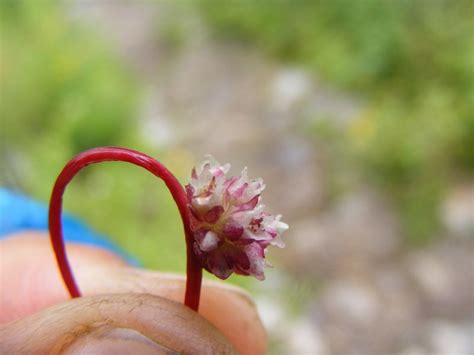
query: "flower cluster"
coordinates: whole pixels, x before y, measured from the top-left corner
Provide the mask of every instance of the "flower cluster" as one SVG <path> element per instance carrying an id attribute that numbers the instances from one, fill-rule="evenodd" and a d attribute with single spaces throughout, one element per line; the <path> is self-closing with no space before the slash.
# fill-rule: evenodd
<path id="1" fill-rule="evenodd" d="M 262 179 L 248 180 L 246 167 L 239 176 L 225 177 L 231 165 L 227 164 L 222 166 L 209 155 L 204 161 L 198 169 L 193 169 L 190 183 L 185 186 L 191 214 L 191 228 L 194 234 L 194 251 L 205 269 L 222 279 L 228 278 L 233 272 L 244 275 L 252 275 L 260 280 L 264 280 L 265 250 L 269 244 L 284 248 L 284 244 L 279 237 L 289 226 L 280 221 L 281 215 L 274 216 L 263 211 L 265 205 L 261 204 L 261 194 L 265 187 Z"/>

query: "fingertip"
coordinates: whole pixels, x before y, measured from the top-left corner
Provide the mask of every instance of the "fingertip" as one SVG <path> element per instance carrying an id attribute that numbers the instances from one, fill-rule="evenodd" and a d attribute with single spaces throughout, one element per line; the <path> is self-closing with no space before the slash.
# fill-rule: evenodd
<path id="1" fill-rule="evenodd" d="M 39 353 L 52 354 L 117 353 L 111 350 L 122 350 L 123 354 L 138 353 L 158 353 L 209 354 L 236 354 L 235 350 L 225 337 L 209 322 L 188 308 L 176 302 L 148 294 L 128 293 L 124 294 L 112 294 L 83 297 L 59 304 L 17 321 L 4 325 L 0 330 L 0 353 Z"/>
<path id="2" fill-rule="evenodd" d="M 218 281 L 204 280 L 202 287 L 199 314 L 208 320 L 221 331 L 238 350 L 241 355 L 254 355 L 267 354 L 267 335 L 259 316 L 256 306 L 248 292 L 239 287 L 226 283 Z M 131 268 L 116 269 L 114 280 L 113 292 L 128 291 L 145 292 L 162 296 L 179 302 L 183 301 L 186 280 L 184 276 L 168 273 L 150 272 L 150 271 Z"/>
<path id="3" fill-rule="evenodd" d="M 11 288 L 18 290 L 13 294 L 2 298 L 1 303 L 10 312 L 1 312 L 0 321 L 7 321 L 23 317 L 47 306 L 68 299 L 61 280 L 47 239 L 36 236 L 13 238 L 7 243 L 5 241 L 1 243 L 6 255 L 10 255 L 7 261 L 3 260 L 3 272 L 10 270 L 22 270 L 22 277 L 11 281 Z M 161 296 L 182 303 L 184 297 L 185 277 L 174 274 L 158 273 L 124 266 L 124 262 L 118 258 L 97 248 L 76 245 L 68 245 L 68 249 L 79 286 L 84 295 L 111 293 L 145 293 Z M 254 355 L 265 354 L 267 350 L 267 336 L 254 303 L 248 293 L 241 288 L 222 282 L 204 280 L 199 313 L 221 331 L 238 350 L 243 355 L 249 354 Z"/>
<path id="4" fill-rule="evenodd" d="M 122 328 L 102 327 L 83 336 L 77 339 L 64 350 L 63 354 L 70 355 L 97 354 L 96 355 L 104 354 L 125 355 L 129 354 L 152 355 L 176 355 L 180 353 L 152 340 L 136 330 L 128 328 Z"/>
<path id="5" fill-rule="evenodd" d="M 242 289 L 235 286 L 214 282 L 205 282 L 202 295 L 202 299 L 200 307 L 200 313 L 219 329 L 239 351 L 242 354 L 266 354 L 267 350 L 267 335 L 260 318 L 255 304 L 248 293 Z"/>

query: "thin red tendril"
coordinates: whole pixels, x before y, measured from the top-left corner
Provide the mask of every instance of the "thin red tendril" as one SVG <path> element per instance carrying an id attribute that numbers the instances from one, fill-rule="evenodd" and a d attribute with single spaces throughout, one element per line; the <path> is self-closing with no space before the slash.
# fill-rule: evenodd
<path id="1" fill-rule="evenodd" d="M 202 277 L 202 268 L 193 251 L 193 235 L 190 228 L 190 223 L 188 205 L 186 194 L 182 186 L 173 174 L 159 162 L 151 157 L 139 152 L 124 148 L 114 147 L 100 147 L 91 149 L 81 153 L 69 161 L 63 169 L 57 179 L 52 192 L 49 209 L 49 226 L 51 242 L 62 277 L 72 298 L 81 296 L 66 255 L 61 222 L 62 199 L 66 186 L 81 169 L 89 165 L 106 161 L 119 161 L 128 162 L 144 168 L 164 181 L 177 205 L 183 223 L 185 235 L 187 254 L 187 277 L 184 304 L 197 312 L 199 305 Z"/>

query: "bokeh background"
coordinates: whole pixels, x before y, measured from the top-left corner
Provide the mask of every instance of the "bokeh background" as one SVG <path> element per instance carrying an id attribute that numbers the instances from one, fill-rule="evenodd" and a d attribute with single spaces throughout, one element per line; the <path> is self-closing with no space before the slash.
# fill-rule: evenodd
<path id="1" fill-rule="evenodd" d="M 47 202 L 56 175 L 68 159 L 83 149 L 101 145 L 119 145 L 141 150 L 163 161 L 185 183 L 192 166 L 209 152 L 222 162 L 232 162 L 234 174 L 248 165 L 251 177 L 262 176 L 268 186 L 263 197 L 272 212 L 282 213 L 290 228 L 284 237 L 288 248 L 269 252 L 274 268 L 267 271 L 267 280 L 261 283 L 240 277 L 230 278 L 253 294 L 270 336 L 271 354 L 336 354 L 465 355 L 473 354 L 474 232 L 474 2 L 469 0 L 448 1 L 440 0 L 216 1 L 0 0 L 0 165 L 0 183 Z M 140 169 L 116 162 L 87 168 L 70 186 L 65 196 L 66 208 L 112 239 L 151 269 L 184 272 L 184 243 L 178 213 L 162 183 Z"/>

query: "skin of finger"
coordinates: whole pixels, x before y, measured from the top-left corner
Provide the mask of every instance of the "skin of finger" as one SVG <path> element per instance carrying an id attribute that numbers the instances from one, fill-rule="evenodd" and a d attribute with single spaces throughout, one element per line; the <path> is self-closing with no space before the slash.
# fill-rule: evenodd
<path id="1" fill-rule="evenodd" d="M 115 328 L 107 326 L 102 326 L 77 339 L 61 354 L 66 355 L 81 355 L 85 354 L 104 355 L 112 354 L 117 355 L 127 355 L 131 354 L 150 355 L 178 355 L 178 352 L 152 341 L 141 333 L 135 330 L 127 328 Z"/>
<path id="2" fill-rule="evenodd" d="M 152 341 L 181 354 L 237 354 L 236 350 L 218 330 L 202 317 L 188 308 L 176 302 L 148 294 L 109 294 L 83 297 L 66 302 L 46 309 L 23 319 L 4 325 L 0 330 L 0 352 L 7 354 L 19 353 L 52 354 L 61 354 L 75 346 L 78 354 L 82 346 L 73 345 L 77 342 L 88 343 L 83 339 L 93 337 L 101 328 L 112 329 L 133 329 Z"/>
<path id="3" fill-rule="evenodd" d="M 25 270 L 26 274 L 19 278 L 9 279 L 1 282 L 20 291 L 13 293 L 10 297 L 0 292 L 2 311 L 8 308 L 9 312 L 0 312 L 0 321 L 8 321 L 22 317 L 69 298 L 59 277 L 48 240 L 44 237 L 29 234 L 15 237 L 0 242 L 0 254 L 17 255 L 1 259 L 2 268 L 10 270 Z M 127 292 L 148 293 L 162 296 L 181 303 L 184 296 L 185 278 L 177 275 L 152 272 L 126 267 L 124 262 L 114 255 L 105 251 L 80 245 L 69 245 L 68 254 L 80 288 L 84 295 Z M 265 354 L 267 341 L 266 333 L 260 320 L 254 304 L 247 293 L 236 287 L 219 282 L 204 281 L 199 313 L 218 328 L 242 354 Z M 23 261 L 28 260 L 28 265 L 17 265 Z M 6 274 L 0 270 L 0 275 Z"/>
<path id="4" fill-rule="evenodd" d="M 52 305 L 68 299 L 69 295 L 61 279 L 48 237 L 45 233 L 33 232 L 25 232 L 12 235 L 0 241 L 0 324 L 21 318 Z M 125 266 L 125 262 L 115 255 L 105 250 L 84 245 L 73 244 L 68 246 L 68 253 L 71 266 L 78 274 L 89 274 L 94 273 L 92 269 L 107 268 L 113 269 Z"/>
<path id="5" fill-rule="evenodd" d="M 199 313 L 217 327 L 231 342 L 238 349 L 240 354 L 266 354 L 267 344 L 267 337 L 266 332 L 259 317 L 254 303 L 247 292 L 237 287 L 220 282 L 204 280 L 202 289 Z M 92 294 L 106 292 L 140 292 L 154 294 L 179 302 L 183 301 L 185 288 L 185 277 L 174 274 L 153 272 L 129 267 L 114 268 L 94 267 L 90 264 L 88 269 L 83 269 L 78 277 L 84 294 Z M 103 275 L 101 278 L 96 275 Z"/>
<path id="6" fill-rule="evenodd" d="M 201 298 L 199 313 L 223 332 L 223 333 L 238 350 L 240 354 L 258 355 L 266 353 L 267 335 L 256 310 L 255 305 L 247 293 L 241 289 L 234 286 L 226 285 L 220 282 L 204 281 Z M 185 278 L 177 275 L 152 272 L 130 268 L 123 268 L 114 270 L 107 269 L 108 280 L 114 280 L 113 284 L 103 285 L 94 284 L 98 278 L 85 282 L 85 293 L 98 289 L 102 287 L 113 292 L 122 292 L 126 290 L 133 292 L 142 292 L 160 295 L 178 302 L 182 302 L 185 288 Z"/>

